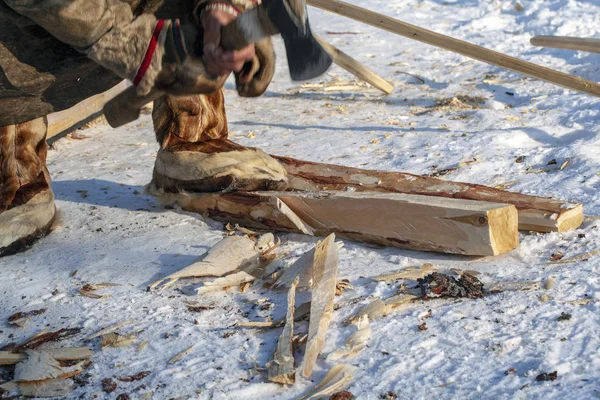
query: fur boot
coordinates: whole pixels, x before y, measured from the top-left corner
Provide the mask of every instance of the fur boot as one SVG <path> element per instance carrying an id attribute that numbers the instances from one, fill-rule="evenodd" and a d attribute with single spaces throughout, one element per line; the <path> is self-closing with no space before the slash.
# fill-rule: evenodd
<path id="1" fill-rule="evenodd" d="M 249 191 L 260 190 L 284 190 L 287 186 L 286 171 L 279 163 L 260 149 L 245 147 L 227 140 L 227 124 L 221 90 L 209 95 L 202 95 L 183 97 L 174 97 L 166 96 L 156 101 L 153 112 L 153 118 L 156 135 L 161 147 L 158 153 L 153 173 L 151 189 L 172 193 L 183 192 Z"/>
<path id="2" fill-rule="evenodd" d="M 0 256 L 13 254 L 26 248 L 36 240 L 48 233 L 54 220 L 56 212 L 53 193 L 50 187 L 50 178 L 46 165 L 47 146 L 46 139 L 47 124 L 45 118 L 40 118 L 24 123 L 0 127 Z"/>

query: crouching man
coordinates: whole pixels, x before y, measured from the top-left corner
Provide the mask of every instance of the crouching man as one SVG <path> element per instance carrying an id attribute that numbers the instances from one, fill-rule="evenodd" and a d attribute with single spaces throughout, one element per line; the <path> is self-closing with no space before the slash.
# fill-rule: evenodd
<path id="1" fill-rule="evenodd" d="M 239 95 L 251 97 L 262 94 L 272 79 L 274 68 L 274 54 L 270 40 L 265 40 L 238 51 L 225 51 L 220 46 L 220 28 L 253 4 L 251 0 L 182 0 L 164 1 L 158 0 L 0 0 L 0 256 L 14 254 L 49 232 L 55 216 L 54 196 L 50 187 L 51 180 L 46 164 L 47 115 L 70 107 L 86 98 L 109 89 L 124 78 L 129 79 L 142 95 L 157 87 L 167 94 L 154 103 L 153 119 L 157 139 L 160 145 L 151 183 L 153 190 L 168 192 L 273 189 L 283 189 L 286 185 L 285 171 L 279 164 L 262 151 L 237 145 L 227 140 L 227 125 L 221 88 L 229 73 L 234 72 Z"/>

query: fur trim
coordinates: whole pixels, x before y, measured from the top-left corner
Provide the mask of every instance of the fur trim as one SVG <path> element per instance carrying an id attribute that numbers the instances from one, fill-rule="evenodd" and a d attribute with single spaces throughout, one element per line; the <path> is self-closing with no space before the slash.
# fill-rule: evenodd
<path id="1" fill-rule="evenodd" d="M 196 193 L 201 192 L 274 190 L 286 190 L 288 182 L 285 169 L 276 161 L 259 149 L 246 148 L 241 150 L 206 153 L 195 151 L 179 151 L 173 152 L 161 149 L 156 160 L 152 182 L 157 188 L 170 192 L 180 192 L 187 191 Z"/>
<path id="2" fill-rule="evenodd" d="M 25 239 L 31 238 L 32 235 L 43 235 L 48 232 L 43 232 L 45 228 L 49 228 L 55 216 L 56 209 L 55 208 L 53 192 L 49 189 L 39 193 L 31 199 L 25 204 L 14 207 L 4 212 L 0 213 L 0 253 L 15 243 Z"/>
<path id="3" fill-rule="evenodd" d="M 213 153 L 208 154 L 190 151 L 171 152 L 167 150 L 159 149 L 155 165 L 155 170 L 162 175 L 170 178 L 184 181 L 231 176 L 241 179 L 265 179 L 277 181 L 285 181 L 287 176 L 285 169 L 275 160 L 261 150 L 248 148 L 244 150 Z"/>

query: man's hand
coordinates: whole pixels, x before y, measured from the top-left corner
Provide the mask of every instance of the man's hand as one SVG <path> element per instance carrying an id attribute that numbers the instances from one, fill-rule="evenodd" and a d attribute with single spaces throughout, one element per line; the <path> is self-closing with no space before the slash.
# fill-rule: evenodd
<path id="1" fill-rule="evenodd" d="M 219 10 L 212 10 L 202 13 L 202 23 L 204 30 L 204 55 L 206 67 L 208 72 L 217 76 L 228 75 L 233 71 L 238 72 L 241 70 L 245 63 L 252 60 L 255 54 L 255 49 L 253 44 L 246 47 L 240 50 L 226 51 L 221 47 L 220 42 L 221 27 L 234 20 L 237 17 L 225 11 Z"/>

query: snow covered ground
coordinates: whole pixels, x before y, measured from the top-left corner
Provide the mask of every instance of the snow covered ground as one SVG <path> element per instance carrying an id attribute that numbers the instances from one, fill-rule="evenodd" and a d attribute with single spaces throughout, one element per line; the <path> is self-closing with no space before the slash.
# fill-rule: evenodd
<path id="1" fill-rule="evenodd" d="M 163 208 L 142 191 L 149 179 L 157 149 L 149 116 L 115 131 L 102 124 L 77 133 L 89 137 L 81 141 L 65 138 L 54 143 L 48 159 L 58 206 L 63 212 L 63 227 L 23 254 L 0 259 L 0 344 L 22 340 L 44 328 L 83 327 L 83 334 L 60 345 L 81 345 L 83 336 L 125 319 L 136 321 L 120 333 L 137 332 L 140 341 L 148 341 L 148 347 L 137 353 L 135 346 L 101 351 L 97 341 L 88 384 L 74 390 L 74 398 L 114 399 L 119 393 L 129 393 L 131 398 L 268 399 L 295 399 L 314 384 L 298 376 L 297 385 L 288 388 L 267 382 L 264 375 L 251 373 L 256 366 L 263 367 L 272 356 L 280 330 L 261 331 L 230 328 L 237 321 L 279 318 L 285 314 L 285 293 L 253 288 L 242 294 L 235 290 L 192 298 L 171 289 L 150 293 L 144 289 L 150 283 L 189 264 L 223 236 L 223 224 L 192 214 Z M 351 166 L 425 174 L 476 158 L 475 162 L 444 175 L 446 179 L 509 187 L 513 191 L 583 202 L 585 214 L 600 215 L 599 100 L 474 61 L 311 8 L 314 30 L 397 85 L 393 95 L 382 96 L 375 90 L 349 92 L 287 91 L 299 85 L 288 80 L 282 45 L 278 44 L 278 74 L 266 94 L 258 99 L 239 99 L 229 81 L 226 92 L 231 139 L 245 145 L 260 147 L 270 153 Z M 579 231 L 538 235 L 521 234 L 521 247 L 505 256 L 480 259 L 368 246 L 348 241 L 340 252 L 340 278 L 347 278 L 356 287 L 335 300 L 344 306 L 335 311 L 323 354 L 339 349 L 355 327 L 344 327 L 341 321 L 375 296 L 390 296 L 399 285 L 372 282 L 368 277 L 427 262 L 441 268 L 459 268 L 480 271 L 484 282 L 537 281 L 555 280 L 554 288 L 497 294 L 478 300 L 436 301 L 413 305 L 372 323 L 373 335 L 368 348 L 349 363 L 358 368 L 349 390 L 359 399 L 376 399 L 391 390 L 401 399 L 441 398 L 454 399 L 588 399 L 600 396 L 600 256 L 575 264 L 549 265 L 551 254 L 560 250 L 568 257 L 600 248 L 598 221 L 588 219 Z M 520 0 L 525 10 L 516 11 L 511 0 L 373 0 L 352 2 L 429 29 L 593 80 L 600 80 L 600 55 L 531 47 L 529 37 L 542 34 L 599 37 L 600 3 L 596 0 Z M 151 374 L 139 383 L 122 383 L 113 394 L 102 393 L 101 379 L 151 370 Z M 297 257 L 315 244 L 317 238 L 281 234 L 282 249 Z M 85 283 L 115 282 L 122 285 L 102 290 L 113 295 L 104 301 L 78 296 L 76 291 Z M 7 325 L 6 318 L 15 312 L 41 308 L 49 310 L 21 329 Z M 566 169 L 538 174 L 526 172 L 543 167 L 552 159 L 571 162 Z M 461 95 L 470 96 L 476 107 L 455 107 L 442 101 Z M 312 381 L 319 381 L 334 363 L 320 357 Z M 335 66 L 322 80 L 352 79 L 345 71 Z M 187 311 L 186 299 L 214 308 L 198 313 Z M 536 382 L 538 373 L 558 371 L 557 381 Z M 195 347 L 178 362 L 167 366 L 168 360 L 194 343 Z M 274 303 L 272 308 L 258 306 L 262 298 Z M 556 321 L 562 312 L 573 315 L 568 321 Z M 572 302 L 591 298 L 584 306 Z M 428 331 L 416 327 L 426 320 Z"/>

